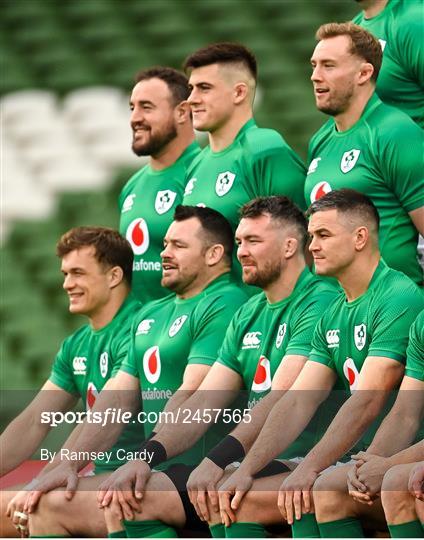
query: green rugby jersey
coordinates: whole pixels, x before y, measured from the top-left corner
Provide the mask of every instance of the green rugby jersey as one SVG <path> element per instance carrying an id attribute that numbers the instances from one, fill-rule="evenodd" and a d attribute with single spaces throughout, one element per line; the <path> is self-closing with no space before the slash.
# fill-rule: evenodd
<path id="1" fill-rule="evenodd" d="M 335 298 L 341 293 L 330 284 L 311 274 L 308 268 L 304 268 L 290 296 L 271 305 L 263 292 L 251 298 L 237 313 L 231 322 L 221 349 L 217 361 L 236 372 L 243 378 L 244 386 L 249 392 L 249 406 L 252 407 L 270 391 L 273 377 L 284 356 L 293 355 L 309 356 L 312 338 L 316 323 Z M 323 431 L 318 428 L 322 419 L 321 415 L 316 415 L 304 432 L 280 457 L 288 458 L 304 455 L 319 439 Z"/>
<path id="2" fill-rule="evenodd" d="M 308 205 L 329 191 L 344 188 L 353 188 L 369 196 L 375 205 L 380 215 L 380 250 L 383 258 L 388 265 L 403 272 L 419 284 L 423 281 L 423 273 L 417 258 L 418 233 L 408 213 L 424 205 L 423 156 L 423 131 L 400 110 L 384 105 L 375 93 L 369 101 L 359 121 L 347 131 L 337 132 L 333 117 L 312 137 L 309 148 L 309 168 L 305 184 L 305 197 Z"/>
<path id="3" fill-rule="evenodd" d="M 423 45 L 424 27 L 424 5 L 422 0 L 389 0 L 389 2 L 381 12 L 372 18 L 366 19 L 363 11 L 354 18 L 353 22 L 363 27 L 379 39 L 383 52 L 383 63 L 377 81 L 376 90 L 379 96 L 385 103 L 399 108 L 407 114 L 420 126 L 424 128 L 424 49 Z"/>
<path id="4" fill-rule="evenodd" d="M 86 410 L 92 408 L 98 395 L 108 380 L 116 375 L 128 351 L 132 323 L 135 316 L 141 308 L 141 305 L 131 294 L 125 301 L 111 322 L 99 330 L 95 330 L 88 324 L 80 328 L 73 334 L 64 340 L 53 364 L 49 380 L 67 392 L 81 396 Z M 137 425 L 127 427 L 111 451 L 115 452 L 122 448 L 129 450 L 138 450 L 144 438 L 143 430 Z M 96 472 L 103 472 L 116 469 L 123 463 L 115 456 L 109 463 L 95 460 Z"/>
<path id="5" fill-rule="evenodd" d="M 213 152 L 208 145 L 192 163 L 187 172 L 187 183 L 182 204 L 207 206 L 215 209 L 225 215 L 234 231 L 239 223 L 239 210 L 244 204 L 258 196 L 286 195 L 304 210 L 303 188 L 306 171 L 302 162 L 277 131 L 269 129 L 258 128 L 252 118 L 241 129 L 231 145 L 219 152 Z M 235 254 L 233 266 L 235 275 L 241 282 L 241 268 Z"/>
<path id="6" fill-rule="evenodd" d="M 344 293 L 329 307 L 317 325 L 314 335 L 309 360 L 326 365 L 337 374 L 338 380 L 350 393 L 356 389 L 360 372 L 367 357 L 372 356 L 389 358 L 405 364 L 409 330 L 411 325 L 424 305 L 424 296 L 421 290 L 406 276 L 390 268 L 381 260 L 373 276 L 366 292 L 354 301 L 347 302 Z M 385 413 L 382 413 L 363 437 L 358 450 L 364 448 L 360 445 L 368 446 Z"/>
<path id="7" fill-rule="evenodd" d="M 132 330 L 132 340 L 127 359 L 123 362 L 121 369 L 140 379 L 144 413 L 159 413 L 163 410 L 168 400 L 182 384 L 185 368 L 190 364 L 212 365 L 216 359 L 218 351 L 229 323 L 236 310 L 247 300 L 246 295 L 233 281 L 228 272 L 216 279 L 199 294 L 189 299 L 180 299 L 173 295 L 150 303 L 144 307 L 135 321 Z M 163 469 L 175 462 L 182 462 L 196 465 L 223 436 L 218 424 L 208 432 L 198 443 L 181 455 L 169 460 L 158 468 Z M 146 436 L 150 434 L 156 424 L 154 420 L 145 423 Z"/>
<path id="8" fill-rule="evenodd" d="M 424 382 L 424 309 L 419 315 L 411 327 L 410 331 L 409 342 L 406 354 L 407 358 L 406 362 L 405 375 L 419 380 Z"/>
<path id="9" fill-rule="evenodd" d="M 181 204 L 185 185 L 186 171 L 191 162 L 200 151 L 197 142 L 192 142 L 173 165 L 161 170 L 153 170 L 149 164 L 133 175 L 122 190 L 119 198 L 120 218 L 120 224 L 119 229 L 122 235 L 126 237 L 132 247 L 134 254 L 132 285 L 132 290 L 136 297 L 144 303 L 167 295 L 168 291 L 160 286 L 162 271 L 160 254 L 163 249 L 163 239 L 168 228 L 172 221 L 174 211 L 177 205 Z"/>

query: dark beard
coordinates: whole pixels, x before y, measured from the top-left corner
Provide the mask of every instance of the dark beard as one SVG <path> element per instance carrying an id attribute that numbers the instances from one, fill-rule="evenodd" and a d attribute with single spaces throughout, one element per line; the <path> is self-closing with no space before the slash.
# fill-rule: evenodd
<path id="1" fill-rule="evenodd" d="M 133 142 L 132 147 L 132 151 L 138 156 L 146 156 L 151 155 L 153 156 L 161 152 L 165 146 L 167 146 L 171 141 L 177 137 L 177 131 L 175 125 L 172 124 L 167 131 L 167 132 L 154 137 L 151 137 L 149 142 L 142 146 L 137 146 L 137 142 Z"/>

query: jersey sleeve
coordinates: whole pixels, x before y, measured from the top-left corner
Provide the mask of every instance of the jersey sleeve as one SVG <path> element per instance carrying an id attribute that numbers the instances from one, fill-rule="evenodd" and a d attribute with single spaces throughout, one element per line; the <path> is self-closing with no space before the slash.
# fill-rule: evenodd
<path id="1" fill-rule="evenodd" d="M 423 310 L 412 326 L 410 331 L 409 342 L 406 353 L 407 357 L 406 364 L 405 375 L 424 382 L 424 312 Z"/>
<path id="2" fill-rule="evenodd" d="M 130 331 L 128 330 L 121 335 L 120 335 L 114 348 L 114 356 L 112 359 L 112 367 L 111 377 L 114 377 L 121 368 L 122 365 L 126 358 L 127 358 L 131 342 L 131 338 Z"/>
<path id="3" fill-rule="evenodd" d="M 261 139 L 250 142 L 255 145 L 252 160 L 253 174 L 256 191 L 255 196 L 260 196 L 283 195 L 287 196 L 303 210 L 305 210 L 304 197 L 304 185 L 306 173 L 305 167 L 302 161 L 277 133 L 261 133 Z M 271 132 L 271 130 L 262 130 L 264 131 Z"/>
<path id="4" fill-rule="evenodd" d="M 60 349 L 58 352 L 54 361 L 49 379 L 50 381 L 64 390 L 72 394 L 80 394 L 76 385 L 75 386 L 73 371 L 73 358 L 71 358 L 70 349 L 70 338 L 67 338 L 62 344 Z"/>
<path id="5" fill-rule="evenodd" d="M 217 362 L 229 368 L 243 376 L 238 358 L 239 346 L 240 338 L 238 328 L 240 328 L 240 323 L 239 311 L 233 317 L 225 332 L 225 336 L 217 356 Z"/>
<path id="6" fill-rule="evenodd" d="M 424 301 L 421 291 L 417 288 L 405 288 L 401 294 L 392 294 L 396 301 L 382 303 L 375 311 L 372 323 L 372 331 L 371 342 L 368 349 L 368 356 L 386 357 L 400 362 L 405 363 L 409 332 L 411 326 L 418 314 L 423 309 Z"/>
<path id="7" fill-rule="evenodd" d="M 138 324 L 142 319 L 138 318 L 134 322 L 131 328 L 130 334 L 128 336 L 128 340 L 126 344 L 125 351 L 123 349 L 121 353 L 125 356 L 121 360 L 119 367 L 118 366 L 115 372 L 115 365 L 114 368 L 112 376 L 116 375 L 117 371 L 121 370 L 135 377 L 139 378 L 139 376 L 135 354 L 135 335 Z"/>
<path id="8" fill-rule="evenodd" d="M 314 332 L 311 345 L 311 351 L 309 355 L 309 361 L 317 362 L 327 366 L 331 369 L 336 372 L 336 367 L 333 359 L 329 350 L 328 345 L 326 338 L 326 327 L 324 317 L 321 317 L 317 323 Z"/>
<path id="9" fill-rule="evenodd" d="M 323 291 L 320 295 L 315 297 L 307 302 L 303 303 L 299 310 L 299 314 L 294 323 L 292 328 L 291 337 L 286 349 L 285 355 L 299 355 L 308 357 L 311 351 L 313 335 L 318 321 L 321 317 L 336 295 L 336 291 Z"/>
<path id="10" fill-rule="evenodd" d="M 399 62 L 403 64 L 405 69 L 410 73 L 411 79 L 417 81 L 424 90 L 424 48 L 422 45 L 424 28 L 423 25 L 423 11 L 422 2 L 409 9 L 407 20 L 404 20 L 400 28 L 397 28 L 397 49 L 396 51 Z"/>
<path id="11" fill-rule="evenodd" d="M 192 319 L 192 324 L 196 324 L 193 330 L 193 339 L 188 358 L 188 364 L 199 364 L 212 365 L 217 358 L 219 350 L 222 344 L 226 331 L 234 313 L 234 309 L 241 303 L 235 303 L 233 309 L 229 308 L 232 302 L 222 296 L 215 299 L 208 307 L 200 318 L 194 322 L 196 318 Z"/>
<path id="12" fill-rule="evenodd" d="M 378 156 L 383 177 L 390 190 L 395 194 L 403 208 L 408 212 L 412 211 L 424 205 L 424 184 L 422 150 L 424 141 L 423 130 L 406 116 L 401 118 L 399 113 L 399 117 L 394 115 L 393 120 L 400 120 L 392 123 L 390 129 L 385 130 L 385 133 L 378 137 L 376 143 L 377 147 L 375 156 Z"/>

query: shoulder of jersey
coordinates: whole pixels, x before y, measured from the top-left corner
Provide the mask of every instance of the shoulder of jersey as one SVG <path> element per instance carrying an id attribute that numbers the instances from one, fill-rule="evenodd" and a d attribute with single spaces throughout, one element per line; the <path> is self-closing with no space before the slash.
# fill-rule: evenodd
<path id="1" fill-rule="evenodd" d="M 421 303 L 424 309 L 424 291 L 407 276 L 403 273 L 387 266 L 387 270 L 384 274 L 383 279 L 380 279 L 377 287 L 379 294 L 379 298 L 388 296 L 387 301 L 391 303 L 398 302 L 403 305 L 408 305 L 411 303 Z"/>
<path id="2" fill-rule="evenodd" d="M 403 133 L 405 138 L 409 136 L 422 138 L 423 134 L 422 129 L 404 112 L 397 108 L 382 102 L 367 117 L 366 122 L 370 129 L 377 132 L 381 136 L 387 135 L 390 141 L 397 140 L 393 137 L 399 137 Z"/>
<path id="3" fill-rule="evenodd" d="M 212 304 L 220 303 L 226 306 L 230 305 L 232 306 L 237 304 L 237 302 L 241 305 L 246 303 L 248 297 L 244 291 L 236 284 L 231 282 L 227 284 L 223 284 L 218 290 L 215 289 L 211 291 L 206 290 L 195 309 L 200 309 L 209 308 Z"/>
<path id="4" fill-rule="evenodd" d="M 127 194 L 132 191 L 139 180 L 143 175 L 146 171 L 146 166 L 143 166 L 143 167 L 134 173 L 125 184 L 121 190 L 119 197 L 120 206 L 122 206 L 124 200 Z"/>
<path id="5" fill-rule="evenodd" d="M 243 146 L 248 148 L 250 154 L 254 155 L 256 154 L 260 154 L 264 151 L 278 149 L 287 146 L 287 144 L 280 133 L 275 130 L 267 128 L 260 128 L 256 127 L 247 131 L 240 141 Z"/>
<path id="6" fill-rule="evenodd" d="M 309 151 L 313 148 L 318 148 L 322 143 L 326 141 L 329 135 L 334 129 L 334 119 L 330 118 L 319 128 L 311 138 L 309 142 Z"/>
<path id="7" fill-rule="evenodd" d="M 206 147 L 202 149 L 195 155 L 191 161 L 187 163 L 186 170 L 187 174 L 187 178 L 189 178 L 191 173 L 195 169 L 205 156 L 210 151 L 209 146 L 206 146 Z"/>

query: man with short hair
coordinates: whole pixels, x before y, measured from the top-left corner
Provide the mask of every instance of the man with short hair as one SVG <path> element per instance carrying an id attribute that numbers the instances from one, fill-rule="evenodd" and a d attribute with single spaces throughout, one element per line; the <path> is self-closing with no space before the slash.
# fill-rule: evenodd
<path id="1" fill-rule="evenodd" d="M 197 515 L 188 497 L 187 488 L 194 490 L 193 478 L 187 483 L 190 474 L 200 460 L 192 466 L 175 466 L 172 472 L 156 473 L 150 470 L 167 459 L 181 455 L 194 445 L 214 422 L 211 412 L 222 411 L 223 420 L 230 418 L 237 420 L 228 407 L 242 388 L 248 393 L 250 410 L 246 411 L 246 418 L 234 432 L 242 431 L 243 444 L 255 437 L 277 396 L 289 388 L 300 372 L 308 357 L 313 332 L 317 320 L 333 301 L 338 292 L 331 286 L 310 273 L 305 263 L 304 252 L 306 241 L 306 220 L 301 210 L 285 197 L 273 196 L 254 200 L 242 207 L 240 223 L 236 232 L 239 260 L 242 266 L 244 283 L 259 286 L 264 292 L 253 297 L 239 309 L 229 326 L 216 361 L 196 392 L 183 403 L 182 408 L 193 421 L 179 421 L 166 425 L 146 443 L 145 448 L 156 454 L 153 463 L 135 462 L 113 475 L 100 487 L 99 503 L 111 506 L 111 511 L 125 516 L 125 504 L 134 508 L 135 520 L 126 518 L 124 525 L 129 536 L 145 536 L 176 535 L 172 529 L 185 527 L 196 530 L 202 528 L 199 518 L 205 507 L 194 500 L 193 492 L 189 496 L 195 504 Z M 243 454 L 243 446 L 239 441 L 234 449 L 234 437 L 229 436 L 207 455 L 206 466 L 202 470 L 212 490 L 227 464 Z M 290 450 L 296 456 L 300 446 L 305 451 L 312 446 L 320 426 L 311 425 L 309 431 L 302 435 Z M 282 463 L 275 463 L 277 473 L 287 469 Z M 127 500 L 120 511 L 117 498 Z M 215 525 L 211 530 L 214 535 L 222 533 Z M 240 419 L 244 412 L 236 409 L 234 413 Z"/>
<path id="2" fill-rule="evenodd" d="M 220 488 L 220 509 L 223 520 L 232 528 L 235 522 L 244 521 L 264 523 L 276 522 L 269 509 L 277 504 L 276 482 L 261 483 L 260 488 L 253 480 L 255 474 L 289 446 L 305 428 L 319 406 L 327 397 L 332 389 L 341 389 L 351 394 L 339 410 L 322 438 L 291 473 L 283 475 L 277 502 L 282 515 L 293 527 L 294 536 L 320 535 L 311 510 L 311 490 L 319 474 L 341 459 L 349 459 L 347 454 L 355 444 L 366 445 L 386 402 L 390 390 L 396 388 L 402 376 L 409 328 L 424 304 L 422 292 L 408 277 L 390 268 L 381 260 L 378 245 L 378 231 L 379 217 L 376 209 L 368 197 L 356 191 L 344 189 L 331 192 L 312 204 L 308 212 L 310 216 L 309 229 L 311 240 L 309 248 L 313 256 L 317 275 L 336 277 L 344 291 L 325 312 L 316 327 L 308 360 L 290 390 L 275 404 L 260 433 L 236 472 Z M 274 490 L 273 503 L 268 500 L 266 506 L 256 504 L 262 495 L 262 490 Z M 347 524 L 341 523 L 336 535 L 343 536 L 348 533 Z M 251 496 L 244 499 L 247 491 Z"/>
<path id="3" fill-rule="evenodd" d="M 421 0 L 356 0 L 363 10 L 353 19 L 354 23 L 364 28 L 374 35 L 380 42 L 383 53 L 383 60 L 376 86 L 376 92 L 383 102 L 401 109 L 424 129 L 424 102 L 423 98 L 424 78 L 424 51 L 422 45 L 422 40 L 424 32 L 423 15 L 424 6 Z"/>
<path id="4" fill-rule="evenodd" d="M 357 537 L 364 537 L 360 519 L 369 524 L 384 523 L 386 518 L 392 537 L 422 537 L 423 530 L 416 516 L 414 497 L 408 492 L 408 478 L 417 461 L 424 460 L 424 451 L 422 418 L 424 410 L 424 312 L 423 310 L 411 327 L 404 375 L 395 404 L 384 420 L 367 450 L 355 456 L 356 464 L 348 466 L 323 474 L 314 486 L 314 500 L 315 510 L 320 529 L 327 535 L 337 534 L 339 521 L 350 521 L 350 527 Z M 381 504 L 378 498 L 381 494 Z"/>
<path id="5" fill-rule="evenodd" d="M 64 276 L 63 286 L 69 298 L 69 311 L 74 314 L 85 315 L 89 322 L 64 341 L 53 364 L 50 376 L 32 402 L 6 429 L 0 438 L 1 452 L 1 475 L 8 473 L 32 456 L 51 428 L 50 423 L 41 423 L 41 415 L 45 412 L 64 412 L 70 410 L 81 397 L 87 411 L 92 409 L 100 392 L 109 387 L 127 353 L 132 319 L 142 305 L 130 295 L 133 255 L 129 244 L 118 232 L 108 228 L 96 227 L 79 227 L 70 230 L 62 236 L 57 245 L 57 255 L 62 260 L 61 269 Z M 1 536 L 12 536 L 14 530 L 4 515 L 9 501 L 14 497 L 9 515 L 19 532 L 27 533 L 28 519 L 23 510 L 28 488 L 15 495 L 16 491 L 2 491 L 1 496 L 2 510 L 1 519 L 2 525 Z M 143 430 L 138 426 L 129 428 L 109 454 L 110 458 L 95 461 L 95 475 L 115 468 L 120 464 L 115 452 L 122 446 L 130 450 L 138 448 L 143 439 Z M 65 443 L 64 448 L 72 448 L 79 431 L 78 425 Z M 40 473 L 40 477 L 52 467 L 48 465 L 46 470 Z"/>
<path id="6" fill-rule="evenodd" d="M 242 45 L 235 43 L 216 43 L 200 49 L 189 56 L 184 63 L 184 70 L 189 73 L 190 95 L 188 99 L 193 116 L 193 124 L 196 130 L 208 132 L 209 144 L 193 162 L 187 173 L 187 184 L 184 195 L 184 204 L 202 204 L 219 210 L 230 222 L 234 231 L 238 224 L 238 212 L 242 205 L 258 196 L 285 195 L 300 207 L 304 207 L 303 192 L 305 169 L 301 160 L 275 130 L 259 128 L 255 123 L 252 110 L 257 81 L 257 69 L 256 60 L 252 52 Z M 241 272 L 237 261 L 234 262 L 240 276 Z"/>
<path id="7" fill-rule="evenodd" d="M 329 191 L 346 187 L 352 187 L 368 195 L 374 203 L 379 213 L 381 222 L 379 241 L 382 256 L 388 265 L 403 272 L 420 285 L 423 280 L 423 273 L 417 259 L 417 247 L 418 233 L 424 233 L 424 192 L 422 148 L 423 132 L 405 113 L 382 103 L 375 93 L 375 86 L 382 59 L 381 46 L 377 39 L 364 29 L 352 23 L 329 23 L 320 27 L 316 35 L 318 42 L 311 59 L 313 71 L 311 78 L 313 84 L 317 108 L 332 117 L 311 139 L 309 147 L 309 167 L 305 185 L 305 197 L 308 203 L 312 203 Z"/>
<path id="8" fill-rule="evenodd" d="M 187 100 L 189 93 L 187 77 L 177 70 L 167 67 L 154 67 L 141 72 L 136 77 L 136 84 L 132 91 L 130 102 L 133 138 L 132 149 L 137 156 L 149 156 L 149 163 L 131 177 L 122 190 L 119 198 L 120 216 L 120 230 L 130 243 L 134 253 L 133 278 L 133 291 L 137 298 L 145 302 L 165 296 L 169 292 L 161 286 L 161 261 L 160 256 L 163 238 L 170 223 L 176 206 L 181 203 L 185 185 L 186 169 L 201 149 L 195 141 L 190 110 Z"/>
<path id="9" fill-rule="evenodd" d="M 128 399 L 128 393 L 141 393 L 143 404 L 142 416 L 137 421 L 143 424 L 147 436 L 162 429 L 161 412 L 166 412 L 169 420 L 183 398 L 191 395 L 201 383 L 214 361 L 224 333 L 234 313 L 246 300 L 246 295 L 230 276 L 234 240 L 230 225 L 222 215 L 210 208 L 178 206 L 165 236 L 162 254 L 162 285 L 175 294 L 146 304 L 134 320 L 128 355 L 114 381 L 113 391 L 98 401 L 96 411 L 101 412 L 111 408 L 132 412 L 133 406 Z M 79 489 L 71 499 L 62 491 L 53 491 L 42 496 L 36 513 L 32 514 L 30 524 L 32 534 L 85 535 L 92 534 L 91 522 L 101 523 L 95 534 L 104 536 L 106 531 L 103 513 L 95 501 L 98 484 L 89 479 L 79 481 Z M 85 425 L 74 446 L 81 452 L 106 450 L 114 444 L 124 425 L 120 423 L 109 423 L 105 429 L 100 425 Z M 75 491 L 75 477 L 85 464 L 83 458 L 62 463 L 45 481 L 34 488 L 41 492 L 65 485 Z M 182 458 L 187 463 L 197 463 L 221 433 L 212 433 Z M 29 502 L 29 510 L 33 509 L 39 497 L 37 492 Z M 132 457 L 134 465 L 139 461 L 140 446 Z M 175 480 L 171 468 L 167 479 L 169 483 Z M 115 519 L 111 525 L 121 528 L 120 519 Z M 124 504 L 125 518 L 131 509 Z M 163 495 L 160 504 L 165 504 L 167 498 Z"/>

